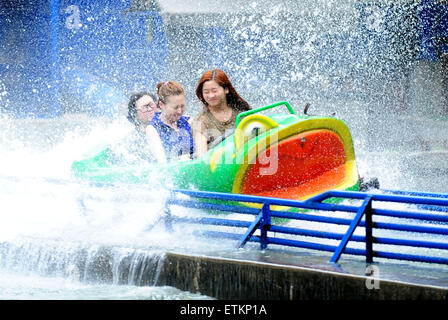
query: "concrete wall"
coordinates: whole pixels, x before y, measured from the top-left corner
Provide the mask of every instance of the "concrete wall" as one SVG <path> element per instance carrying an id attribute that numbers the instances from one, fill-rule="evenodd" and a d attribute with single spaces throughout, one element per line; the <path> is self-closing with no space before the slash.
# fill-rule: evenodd
<path id="1" fill-rule="evenodd" d="M 360 262 L 350 266 L 344 261 L 341 266 L 332 265 L 319 259 L 320 268 L 313 268 L 312 264 L 302 266 L 292 265 L 291 261 L 275 263 L 257 260 L 249 252 L 247 260 L 224 257 L 212 257 L 201 254 L 189 254 L 174 252 L 166 252 L 157 248 L 137 249 L 104 245 L 88 247 L 81 243 L 68 243 L 48 240 L 41 242 L 0 242 L 0 268 L 7 270 L 34 272 L 46 276 L 56 276 L 86 283 L 101 283 L 119 285 L 158 286 L 171 286 L 183 290 L 225 300 L 386 300 L 448 300 L 448 288 L 445 268 L 416 268 L 406 265 L 390 265 L 379 263 L 374 264 L 382 270 L 379 278 L 363 276 L 366 270 L 364 263 Z M 391 276 L 393 271 L 399 275 L 402 282 L 382 279 Z M 423 279 L 418 279 L 424 272 L 429 275 Z M 294 261 L 301 260 L 298 256 Z"/>
<path id="2" fill-rule="evenodd" d="M 156 285 L 167 285 L 191 292 L 197 292 L 220 299 L 288 300 L 416 300 L 448 300 L 448 289 L 428 286 L 422 286 L 390 281 L 381 281 L 379 289 L 367 289 L 366 282 L 370 278 L 333 272 L 329 272 L 297 267 L 208 257 L 171 253 L 167 253 Z"/>

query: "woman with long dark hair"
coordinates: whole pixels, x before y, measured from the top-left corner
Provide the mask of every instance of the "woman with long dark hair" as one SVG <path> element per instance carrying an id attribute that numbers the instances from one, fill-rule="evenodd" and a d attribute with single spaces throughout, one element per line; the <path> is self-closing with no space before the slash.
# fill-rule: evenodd
<path id="1" fill-rule="evenodd" d="M 193 135 L 195 143 L 197 156 L 200 156 L 207 152 L 209 145 L 218 138 L 226 134 L 229 130 L 233 130 L 235 126 L 236 116 L 240 113 L 251 109 L 250 105 L 239 95 L 233 86 L 225 72 L 219 69 L 213 69 L 205 72 L 199 80 L 196 90 L 196 95 L 203 104 L 203 109 L 193 120 L 192 125 Z"/>

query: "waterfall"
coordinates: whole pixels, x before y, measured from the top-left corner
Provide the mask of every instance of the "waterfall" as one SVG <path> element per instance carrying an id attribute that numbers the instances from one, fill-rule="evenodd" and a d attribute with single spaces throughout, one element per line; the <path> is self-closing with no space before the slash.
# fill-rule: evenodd
<path id="1" fill-rule="evenodd" d="M 10 272 L 23 273 L 34 273 L 43 277 L 60 277 L 85 283 L 96 283 L 122 285 L 151 286 L 157 284 L 157 279 L 164 262 L 164 252 L 159 249 L 142 249 L 103 245 L 88 245 L 81 243 L 71 243 L 54 240 L 24 240 L 13 242 L 1 242 L 0 247 L 0 268 Z"/>

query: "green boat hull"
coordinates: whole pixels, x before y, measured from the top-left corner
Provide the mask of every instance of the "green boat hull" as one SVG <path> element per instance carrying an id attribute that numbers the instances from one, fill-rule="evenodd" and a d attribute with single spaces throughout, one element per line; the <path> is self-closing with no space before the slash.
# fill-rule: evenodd
<path id="1" fill-rule="evenodd" d="M 174 161 L 162 164 L 148 162 L 128 165 L 125 161 L 116 159 L 111 147 L 107 145 L 99 146 L 72 164 L 72 175 L 79 179 L 96 182 L 144 184 L 152 184 L 156 183 L 172 188 L 234 193 L 242 193 L 266 196 L 283 197 L 302 200 L 324 191 L 332 189 L 347 190 L 358 190 L 358 174 L 352 140 L 349 130 L 343 121 L 330 117 L 321 117 L 296 115 L 288 102 L 278 103 L 243 113 L 238 116 L 235 131 L 199 158 L 186 161 Z M 285 105 L 290 113 L 266 116 L 260 115 L 261 111 Z"/>

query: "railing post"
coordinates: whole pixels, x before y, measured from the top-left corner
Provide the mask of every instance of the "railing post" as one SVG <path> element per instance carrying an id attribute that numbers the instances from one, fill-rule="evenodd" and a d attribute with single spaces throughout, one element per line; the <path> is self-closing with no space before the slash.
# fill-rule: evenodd
<path id="1" fill-rule="evenodd" d="M 166 231 L 171 232 L 174 230 L 172 225 L 173 217 L 171 214 L 170 203 L 170 198 L 168 198 L 165 202 L 164 206 L 161 211 L 161 213 L 158 217 L 155 222 L 148 226 L 146 230 L 147 232 L 151 230 L 157 225 L 162 222 L 164 222 L 165 228 Z"/>
<path id="2" fill-rule="evenodd" d="M 372 231 L 373 227 L 372 216 L 372 207 L 371 202 L 370 200 L 365 209 L 365 233 L 366 255 L 366 262 L 369 263 L 373 263 L 373 240 Z"/>
<path id="3" fill-rule="evenodd" d="M 263 204 L 262 211 L 262 219 L 260 225 L 260 236 L 261 250 L 266 249 L 268 244 L 267 233 L 270 228 L 271 223 L 270 208 L 270 204 L 268 201 Z"/>
<path id="4" fill-rule="evenodd" d="M 267 232 L 269 229 L 271 224 L 270 209 L 270 202 L 265 202 L 262 207 L 261 211 L 243 235 L 237 245 L 237 248 L 242 248 L 250 238 L 257 229 L 260 228 L 260 239 L 261 249 L 266 249 L 268 243 L 267 236 Z"/>
<path id="5" fill-rule="evenodd" d="M 372 195 L 368 195 L 364 200 L 363 204 L 361 206 L 358 210 L 356 215 L 349 227 L 346 233 L 342 239 L 339 245 L 336 249 L 331 259 L 330 258 L 330 262 L 335 263 L 338 261 L 347 244 L 354 232 L 354 231 L 359 224 L 361 220 L 363 215 L 365 214 L 366 210 L 371 210 L 371 207 Z"/>
<path id="6" fill-rule="evenodd" d="M 251 237 L 256 230 L 259 226 L 263 218 L 263 214 L 264 213 L 260 212 L 254 221 L 249 227 L 243 235 L 238 243 L 236 247 L 238 248 L 242 248 Z"/>
<path id="7" fill-rule="evenodd" d="M 166 231 L 171 232 L 173 231 L 171 210 L 169 203 L 170 203 L 170 199 L 167 199 L 165 206 L 163 210 L 165 226 Z"/>

